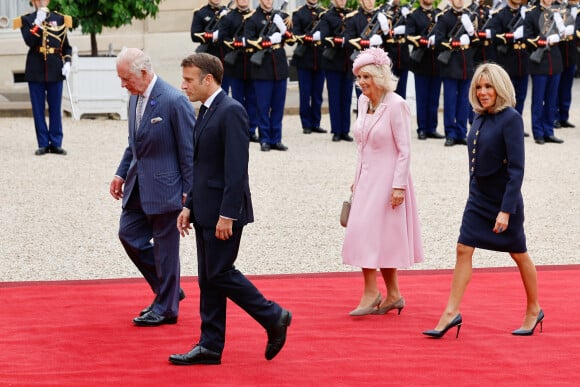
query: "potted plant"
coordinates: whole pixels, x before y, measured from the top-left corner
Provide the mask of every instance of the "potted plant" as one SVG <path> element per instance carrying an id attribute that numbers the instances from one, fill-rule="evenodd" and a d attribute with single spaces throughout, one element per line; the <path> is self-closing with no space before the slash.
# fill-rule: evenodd
<path id="1" fill-rule="evenodd" d="M 109 56 L 99 56 L 96 36 L 101 33 L 104 27 L 115 28 L 130 24 L 133 19 L 141 20 L 150 16 L 154 17 L 158 14 L 160 0 L 51 0 L 50 7 L 64 14 L 70 15 L 73 20 L 73 29 L 80 26 L 83 34 L 90 34 L 91 56 L 79 56 L 77 47 L 73 47 L 73 54 L 71 70 L 68 81 L 70 88 L 63 94 L 63 110 L 69 112 L 76 119 L 80 119 L 83 114 L 104 114 L 117 113 L 121 119 L 127 119 L 127 109 L 128 93 L 122 89 L 116 73 L 116 59 L 109 50 Z"/>

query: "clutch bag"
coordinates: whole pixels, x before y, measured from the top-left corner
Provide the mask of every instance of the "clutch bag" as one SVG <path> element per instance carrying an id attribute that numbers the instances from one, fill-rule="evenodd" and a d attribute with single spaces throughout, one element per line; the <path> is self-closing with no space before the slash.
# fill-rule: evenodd
<path id="1" fill-rule="evenodd" d="M 348 200 L 343 202 L 341 211 L 340 216 L 340 222 L 341 226 L 346 227 L 348 222 L 349 215 L 351 206 L 351 199 Z"/>

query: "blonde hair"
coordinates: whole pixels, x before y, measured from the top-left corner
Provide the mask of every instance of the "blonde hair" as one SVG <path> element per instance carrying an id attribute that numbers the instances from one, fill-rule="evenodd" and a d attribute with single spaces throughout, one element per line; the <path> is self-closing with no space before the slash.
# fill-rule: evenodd
<path id="1" fill-rule="evenodd" d="M 374 81 L 377 86 L 385 92 L 390 92 L 396 90 L 396 84 L 397 80 L 393 73 L 392 74 L 391 67 L 387 64 L 380 65 L 374 64 L 369 64 L 362 66 L 359 70 L 357 74 L 366 73 L 372 76 Z"/>
<path id="2" fill-rule="evenodd" d="M 469 101 L 476 113 L 481 114 L 486 111 L 477 98 L 477 84 L 482 78 L 486 78 L 488 82 L 492 85 L 496 93 L 496 100 L 494 105 L 488 113 L 495 114 L 509 107 L 514 107 L 516 102 L 514 87 L 506 71 L 499 65 L 492 63 L 484 63 L 477 67 L 471 81 L 469 92 Z"/>

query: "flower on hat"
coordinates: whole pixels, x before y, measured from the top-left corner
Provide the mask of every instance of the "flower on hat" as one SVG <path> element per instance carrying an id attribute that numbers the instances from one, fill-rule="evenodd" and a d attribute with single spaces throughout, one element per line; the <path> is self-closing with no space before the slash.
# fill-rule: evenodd
<path id="1" fill-rule="evenodd" d="M 386 65 L 391 66 L 391 61 L 387 53 L 383 50 L 379 48 L 372 47 L 365 50 L 361 52 L 353 62 L 353 74 L 357 75 L 360 68 L 367 65 L 372 64 L 380 66 Z"/>

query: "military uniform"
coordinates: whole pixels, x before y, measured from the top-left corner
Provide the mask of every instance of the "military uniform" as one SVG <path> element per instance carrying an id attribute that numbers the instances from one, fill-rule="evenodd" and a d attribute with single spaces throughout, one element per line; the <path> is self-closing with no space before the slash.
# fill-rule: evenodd
<path id="1" fill-rule="evenodd" d="M 441 51 L 437 58 L 440 62 L 440 73 L 443 80 L 444 94 L 444 121 L 446 141 L 444 145 L 449 146 L 457 144 L 466 144 L 467 124 L 470 108 L 468 97 L 469 86 L 474 72 L 473 51 L 472 45 L 477 43 L 479 39 L 476 33 L 469 37 L 469 44 L 461 45 L 460 38 L 465 32 L 460 19 L 464 12 L 450 8 L 440 15 L 433 31 L 436 44 Z M 443 63 L 441 58 L 445 55 L 449 55 L 447 63 Z M 457 29 L 461 33 L 456 33 Z"/>
<path id="2" fill-rule="evenodd" d="M 391 21 L 392 27 L 386 40 L 385 45 L 385 50 L 388 54 L 392 62 L 392 72 L 398 79 L 395 92 L 405 99 L 406 96 L 408 73 L 410 66 L 410 60 L 409 49 L 406 38 L 406 19 L 405 15 L 408 10 L 406 6 L 402 7 L 394 5 L 389 8 L 388 16 Z"/>
<path id="3" fill-rule="evenodd" d="M 41 25 L 34 24 L 37 17 L 37 11 L 18 17 L 14 22 L 15 29 L 19 27 L 25 42 L 29 49 L 26 60 L 25 79 L 28 83 L 38 145 L 37 156 L 49 152 L 63 154 L 67 153 L 61 148 L 63 136 L 61 108 L 63 82 L 63 65 L 68 62 L 70 67 L 72 51 L 67 35 L 67 29 L 72 27 L 72 17 L 54 12 L 49 12 Z M 45 103 L 48 103 L 49 115 L 49 123 L 48 127 L 45 118 Z"/>
<path id="4" fill-rule="evenodd" d="M 548 36 L 558 35 L 558 30 L 553 20 L 552 10 L 537 5 L 527 12 L 524 22 L 524 36 L 526 40 L 526 45 L 530 52 L 529 68 L 532 79 L 532 101 L 531 108 L 532 130 L 535 141 L 539 144 L 546 142 L 563 142 L 554 136 L 554 125 L 559 82 L 563 67 L 561 53 L 557 43 L 551 45 L 548 41 Z"/>
<path id="5" fill-rule="evenodd" d="M 575 26 L 576 18 L 575 16 L 578 11 L 578 5 L 576 1 L 576 5 L 568 3 L 565 7 L 562 15 L 564 23 L 566 27 L 572 29 L 572 34 L 566 34 L 561 39 L 559 46 L 562 55 L 563 69 L 560 79 L 558 90 L 558 97 L 555 127 L 576 127 L 569 120 L 569 113 L 572 100 L 572 89 L 574 77 L 576 71 L 577 59 L 577 52 L 578 46 L 575 37 L 577 28 Z"/>
<path id="6" fill-rule="evenodd" d="M 407 41 L 412 44 L 412 53 L 410 63 L 410 70 L 414 73 L 415 85 L 417 128 L 418 138 L 422 140 L 429 138 L 440 138 L 445 137 L 436 132 L 438 121 L 438 112 L 441 87 L 441 79 L 439 73 L 439 63 L 437 59 L 438 50 L 433 47 L 428 47 L 428 38 L 435 24 L 435 20 L 441 11 L 436 8 L 427 9 L 420 7 L 410 12 L 407 17 L 406 24 Z"/>
<path id="7" fill-rule="evenodd" d="M 292 35 L 290 31 L 286 31 L 281 37 L 281 43 L 272 43 L 271 39 L 275 33 L 279 33 L 277 28 L 273 21 L 274 16 L 277 12 L 288 26 L 289 15 L 280 11 L 274 11 L 266 12 L 259 6 L 252 16 L 246 21 L 245 34 L 246 42 L 256 49 L 251 58 L 251 68 L 250 73 L 253 80 L 257 99 L 258 125 L 262 151 L 277 150 L 284 150 L 288 148 L 282 144 L 282 124 L 287 86 L 287 79 L 289 75 L 287 58 L 284 48 L 285 40 L 292 40 Z M 260 64 L 257 59 L 259 55 L 263 55 Z"/>
<path id="8" fill-rule="evenodd" d="M 227 7 L 222 6 L 218 7 L 213 7 L 209 4 L 198 9 L 194 10 L 191 28 L 191 38 L 194 43 L 200 43 L 195 52 L 206 52 L 219 58 L 224 65 L 224 47 L 220 38 L 214 41 L 214 32 L 219 30 L 220 15 L 224 10 L 227 11 Z M 230 82 L 229 77 L 224 76 L 221 87 L 228 94 L 230 87 Z"/>
<path id="9" fill-rule="evenodd" d="M 255 50 L 245 43 L 244 35 L 244 27 L 247 19 L 253 14 L 253 10 L 241 10 L 237 8 L 227 14 L 222 20 L 219 26 L 219 36 L 223 41 L 225 45 L 224 66 L 224 77 L 227 77 L 230 81 L 232 97 L 242 104 L 248 113 L 250 126 L 249 129 L 250 141 L 255 142 L 259 141 L 256 131 L 258 125 L 257 104 L 253 82 L 250 73 L 250 57 Z"/>
<path id="10" fill-rule="evenodd" d="M 497 63 L 501 65 L 508 74 L 514 87 L 516 96 L 516 102 L 515 109 L 522 115 L 525 100 L 527 93 L 529 73 L 529 54 L 526 48 L 525 40 L 522 38 L 515 39 L 514 35 L 514 31 L 521 26 L 523 26 L 522 7 L 514 8 L 506 5 L 492 17 L 489 27 L 493 40 L 493 44 L 496 48 L 496 55 Z"/>
<path id="11" fill-rule="evenodd" d="M 294 12 L 292 16 L 292 32 L 296 40 L 296 46 L 290 64 L 296 67 L 298 76 L 299 90 L 299 110 L 302 127 L 305 134 L 313 132 L 324 133 L 327 131 L 320 128 L 322 99 L 324 83 L 324 72 L 321 67 L 321 63 L 322 43 L 318 35 L 318 40 L 314 40 L 314 34 L 317 30 L 320 36 L 318 28 L 319 20 L 325 9 L 317 5 L 313 6 L 306 4 Z"/>
<path id="12" fill-rule="evenodd" d="M 479 35 L 480 42 L 474 49 L 474 66 L 477 67 L 480 63 L 495 62 L 496 58 L 495 48 L 492 43 L 493 34 L 489 39 L 485 33 L 485 29 L 489 29 L 489 25 L 491 22 L 490 15 L 491 17 L 491 6 L 484 4 L 480 4 L 475 8 L 475 12 L 477 19 L 477 24 L 479 27 Z"/>
<path id="13" fill-rule="evenodd" d="M 346 17 L 351 11 L 350 9 L 340 9 L 332 7 L 322 16 L 319 28 L 321 35 L 321 39 L 325 47 L 323 51 L 321 65 L 325 72 L 328 97 L 329 112 L 333 142 L 342 140 L 349 141 L 354 140 L 349 135 L 351 120 L 351 110 L 353 83 L 352 62 L 350 64 L 349 53 L 345 47 L 344 31 L 345 27 Z"/>

